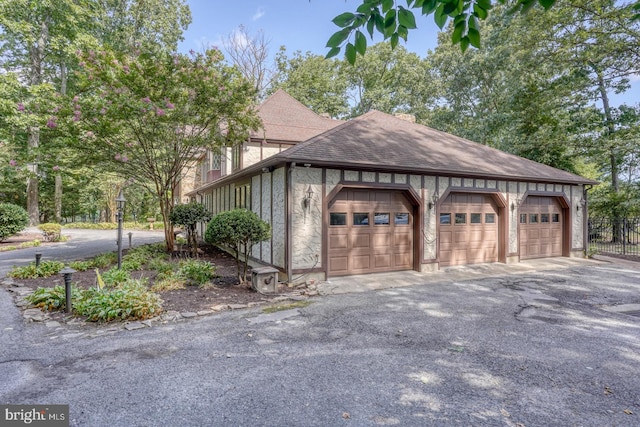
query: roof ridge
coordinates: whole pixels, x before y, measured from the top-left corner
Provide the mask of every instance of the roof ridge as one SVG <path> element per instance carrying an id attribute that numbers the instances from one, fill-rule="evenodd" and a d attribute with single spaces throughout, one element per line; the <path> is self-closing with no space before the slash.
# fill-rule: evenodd
<path id="1" fill-rule="evenodd" d="M 329 117 L 325 117 L 317 113 L 313 110 L 291 95 L 288 92 L 281 88 L 278 88 L 277 90 L 261 103 L 259 107 L 260 107 L 277 94 L 281 93 L 293 101 L 297 104 L 305 109 L 319 118 L 323 120 L 336 121 L 341 121 L 343 120 L 336 119 Z"/>
<path id="2" fill-rule="evenodd" d="M 307 146 L 315 143 L 315 139 L 325 136 L 328 136 L 334 133 L 343 129 L 351 126 L 360 121 L 360 119 L 366 116 L 371 115 L 371 113 L 378 111 L 376 110 L 372 110 L 364 114 L 356 117 L 350 120 L 345 121 L 339 125 L 317 135 L 313 137 L 301 142 L 292 147 L 277 154 L 278 157 L 282 158 L 286 158 Z"/>

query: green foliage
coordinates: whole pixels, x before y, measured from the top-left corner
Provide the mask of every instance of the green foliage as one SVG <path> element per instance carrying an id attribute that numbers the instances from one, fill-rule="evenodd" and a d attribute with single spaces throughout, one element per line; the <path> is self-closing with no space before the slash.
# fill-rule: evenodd
<path id="1" fill-rule="evenodd" d="M 158 315 L 161 311 L 161 300 L 159 296 L 148 289 L 146 282 L 138 280 L 130 280 L 125 283 L 115 287 L 101 290 L 95 288 L 91 288 L 84 291 L 81 298 L 77 302 L 73 301 L 75 312 L 85 317 L 90 321 L 106 322 L 116 320 L 143 320 Z"/>
<path id="2" fill-rule="evenodd" d="M 355 13 L 345 12 L 334 18 L 332 22 L 341 28 L 330 37 L 326 46 L 330 49 L 326 57 L 330 58 L 338 54 L 344 47 L 346 60 L 352 65 L 356 63 L 356 54 L 364 55 L 367 45 L 362 43 L 363 34 L 360 29 L 366 29 L 372 39 L 377 32 L 391 42 L 391 46 L 395 48 L 400 38 L 407 40 L 409 31 L 417 28 L 415 16 L 411 9 L 424 16 L 433 14 L 435 22 L 442 30 L 450 19 L 454 29 L 451 36 L 452 44 L 459 44 L 463 53 L 470 45 L 480 49 L 479 20 L 486 20 L 495 3 L 505 4 L 507 0 L 406 0 L 406 8 L 391 0 L 362 0 Z M 517 0 L 511 9 L 512 13 L 518 11 L 526 12 L 538 2 L 544 9 L 550 8 L 556 0 Z"/>
<path id="3" fill-rule="evenodd" d="M 117 223 L 113 223 L 103 222 L 99 223 L 77 222 L 69 223 L 63 225 L 64 228 L 77 229 L 111 230 L 117 230 Z M 123 222 L 123 229 L 130 230 L 150 230 L 150 223 Z M 153 223 L 153 229 L 156 230 L 163 229 L 164 226 L 162 222 Z"/>
<path id="4" fill-rule="evenodd" d="M 130 271 L 123 269 L 118 269 L 114 267 L 102 273 L 102 278 L 107 286 L 116 286 L 121 285 L 125 283 L 131 279 Z"/>
<path id="5" fill-rule="evenodd" d="M 61 240 L 61 232 L 62 228 L 60 224 L 54 223 L 43 223 L 38 226 L 38 229 L 42 231 L 45 240 L 51 242 L 57 242 Z"/>
<path id="6" fill-rule="evenodd" d="M 47 261 L 41 261 L 37 269 L 34 262 L 26 266 L 14 267 L 7 275 L 10 277 L 20 279 L 25 279 L 46 278 L 58 274 L 64 267 L 64 263 L 57 261 L 45 260 Z"/>
<path id="7" fill-rule="evenodd" d="M 173 202 L 172 192 L 175 179 L 192 160 L 194 151 L 205 148 L 215 149 L 243 142 L 250 130 L 259 128 L 259 119 L 251 107 L 254 93 L 253 87 L 236 68 L 225 65 L 222 53 L 216 49 L 189 55 L 142 49 L 128 53 L 107 51 L 83 52 L 78 59 L 82 68 L 78 74 L 82 96 L 69 100 L 65 108 L 65 127 L 78 139 L 75 147 L 90 159 L 126 176 L 132 176 L 150 183 L 159 202 L 164 224 L 168 224 Z M 171 251 L 173 244 L 173 230 L 165 230 L 166 249 Z M 223 127 L 227 130 L 223 133 L 217 131 Z"/>
<path id="8" fill-rule="evenodd" d="M 44 310 L 51 311 L 62 310 L 66 309 L 66 295 L 65 286 L 59 285 L 50 288 L 39 287 L 30 295 L 29 295 L 24 299 L 34 306 L 41 308 Z M 76 286 L 72 284 L 71 288 L 72 298 L 72 305 L 82 297 L 82 291 Z"/>
<path id="9" fill-rule="evenodd" d="M 0 241 L 4 241 L 7 238 L 23 230 L 27 226 L 29 219 L 28 214 L 24 208 L 10 203 L 0 203 Z"/>
<path id="10" fill-rule="evenodd" d="M 17 246 L 12 245 L 8 246 L 4 246 L 0 247 L 0 252 L 8 251 L 26 248 L 33 247 L 37 247 L 41 245 L 41 244 L 40 240 L 36 239 L 28 242 L 24 242 Z"/>
<path id="11" fill-rule="evenodd" d="M 173 264 L 169 262 L 164 258 L 159 257 L 155 257 L 150 260 L 148 264 L 149 269 L 153 270 L 157 273 L 156 280 L 161 280 L 168 277 L 172 275 L 174 269 Z"/>
<path id="12" fill-rule="evenodd" d="M 99 255 L 95 257 L 90 260 L 92 267 L 104 269 L 117 262 L 117 254 L 114 252 L 110 252 L 108 253 L 104 253 Z"/>
<path id="13" fill-rule="evenodd" d="M 235 252 L 236 261 L 239 280 L 246 281 L 246 274 L 247 270 L 246 263 L 242 275 L 240 275 L 240 254 L 242 249 L 246 261 L 252 245 L 271 238 L 271 228 L 269 224 L 259 218 L 254 212 L 244 209 L 236 209 L 229 211 L 220 213 L 211 220 L 208 225 L 205 234 L 205 241 L 210 244 L 227 246 Z"/>
<path id="14" fill-rule="evenodd" d="M 196 227 L 198 223 L 209 221 L 211 218 L 211 213 L 205 208 L 203 204 L 195 202 L 190 202 L 192 203 L 178 205 L 173 208 L 170 215 L 170 221 L 174 224 L 184 226 L 187 232 L 187 242 L 193 255 L 197 254 L 198 247 L 197 242 Z"/>
<path id="15" fill-rule="evenodd" d="M 211 217 L 211 213 L 205 208 L 203 204 L 195 202 L 190 202 L 192 203 L 178 205 L 173 208 L 170 215 L 170 219 L 173 224 L 190 228 L 195 226 L 200 222 L 210 221 Z"/>
<path id="16" fill-rule="evenodd" d="M 180 262 L 176 275 L 176 276 L 185 280 L 190 284 L 193 284 L 203 286 L 212 279 L 216 277 L 216 267 L 209 262 L 191 259 L 188 259 Z"/>
<path id="17" fill-rule="evenodd" d="M 94 266 L 92 261 L 73 261 L 75 262 L 71 262 L 69 266 L 73 269 L 77 271 L 82 271 L 80 272 L 86 271 L 94 267 Z"/>

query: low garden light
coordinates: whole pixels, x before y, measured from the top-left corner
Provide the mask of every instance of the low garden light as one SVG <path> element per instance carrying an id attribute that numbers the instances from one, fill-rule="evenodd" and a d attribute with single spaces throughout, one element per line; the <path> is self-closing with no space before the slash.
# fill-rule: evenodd
<path id="1" fill-rule="evenodd" d="M 63 275 L 65 284 L 66 309 L 66 313 L 72 313 L 72 298 L 71 283 L 72 275 L 77 271 L 67 266 L 62 269 L 59 273 Z"/>
<path id="2" fill-rule="evenodd" d="M 37 269 L 40 265 L 41 258 L 43 253 L 37 252 L 35 254 L 35 265 Z"/>
<path id="3" fill-rule="evenodd" d="M 117 243 L 118 249 L 117 268 L 121 270 L 122 258 L 122 232 L 123 226 L 124 210 L 126 202 L 122 190 L 120 190 L 118 197 L 115 199 L 116 203 L 116 214 L 118 225 L 118 230 Z"/>

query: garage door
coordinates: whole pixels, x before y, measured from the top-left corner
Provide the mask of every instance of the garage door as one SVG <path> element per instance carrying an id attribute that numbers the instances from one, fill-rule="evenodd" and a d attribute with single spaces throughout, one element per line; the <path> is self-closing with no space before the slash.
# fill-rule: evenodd
<path id="1" fill-rule="evenodd" d="M 493 262 L 498 262 L 498 210 L 495 203 L 491 197 L 486 195 L 466 193 L 452 193 L 441 204 L 439 212 L 439 236 L 440 266 L 446 266 Z"/>
<path id="2" fill-rule="evenodd" d="M 328 275 L 334 276 L 413 269 L 413 206 L 401 192 L 385 190 L 369 190 L 343 189 L 329 205 L 328 246 Z"/>
<path id="3" fill-rule="evenodd" d="M 520 244 L 520 259 L 526 259 L 562 256 L 563 238 L 563 220 L 562 210 L 556 199 L 551 197 L 528 196 L 519 208 Z"/>

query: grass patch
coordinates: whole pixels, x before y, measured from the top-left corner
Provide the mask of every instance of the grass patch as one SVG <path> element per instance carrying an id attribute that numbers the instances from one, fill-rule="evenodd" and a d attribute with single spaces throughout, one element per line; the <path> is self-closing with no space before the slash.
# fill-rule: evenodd
<path id="1" fill-rule="evenodd" d="M 287 310 L 299 308 L 303 308 L 308 306 L 313 302 L 307 300 L 305 301 L 298 301 L 289 303 L 273 305 L 263 309 L 263 312 L 268 314 Z"/>
<path id="2" fill-rule="evenodd" d="M 41 245 L 41 241 L 37 239 L 34 239 L 36 240 L 24 242 L 16 246 L 17 245 L 12 245 L 8 246 L 0 247 L 0 252 L 8 251 L 26 248 L 33 247 L 38 247 Z"/>

